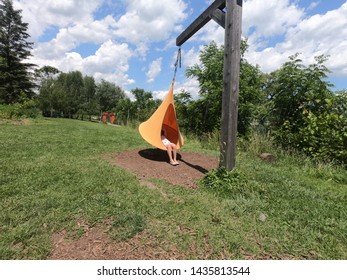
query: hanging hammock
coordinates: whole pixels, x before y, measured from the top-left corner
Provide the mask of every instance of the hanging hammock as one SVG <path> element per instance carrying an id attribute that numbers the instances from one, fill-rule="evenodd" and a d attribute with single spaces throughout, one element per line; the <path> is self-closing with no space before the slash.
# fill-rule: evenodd
<path id="1" fill-rule="evenodd" d="M 150 144 L 162 150 L 167 150 L 161 140 L 161 130 L 163 129 L 168 140 L 176 145 L 178 149 L 183 146 L 184 142 L 182 135 L 180 133 L 176 116 L 174 104 L 173 90 L 174 86 L 174 80 L 173 80 L 169 91 L 167 95 L 161 104 L 158 108 L 148 120 L 140 124 L 139 131 L 144 140 L 145 140 Z"/>
<path id="2" fill-rule="evenodd" d="M 179 130 L 174 104 L 174 98 L 173 91 L 176 73 L 180 58 L 180 49 L 179 49 L 176 63 L 175 64 L 175 71 L 171 86 L 167 95 L 161 104 L 148 120 L 140 124 L 139 128 L 139 132 L 142 137 L 150 144 L 162 150 L 167 150 L 161 140 L 161 130 L 165 130 L 165 135 L 168 140 L 176 145 L 178 149 L 183 146 L 184 140 Z"/>

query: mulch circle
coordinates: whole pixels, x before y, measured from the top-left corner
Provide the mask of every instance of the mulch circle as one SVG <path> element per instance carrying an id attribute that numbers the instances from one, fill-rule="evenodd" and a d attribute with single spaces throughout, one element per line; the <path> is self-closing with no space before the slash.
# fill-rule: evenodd
<path id="1" fill-rule="evenodd" d="M 203 154 L 188 152 L 184 152 L 178 151 L 177 158 L 180 164 L 177 166 L 173 166 L 169 163 L 169 159 L 166 151 L 150 148 L 148 149 L 141 149 L 124 151 L 118 154 L 109 154 L 103 158 L 115 165 L 128 170 L 137 175 L 141 179 L 155 178 L 162 179 L 173 185 L 178 185 L 193 188 L 197 188 L 197 181 L 203 177 L 209 170 L 214 169 L 218 167 L 218 159 L 215 157 Z"/>

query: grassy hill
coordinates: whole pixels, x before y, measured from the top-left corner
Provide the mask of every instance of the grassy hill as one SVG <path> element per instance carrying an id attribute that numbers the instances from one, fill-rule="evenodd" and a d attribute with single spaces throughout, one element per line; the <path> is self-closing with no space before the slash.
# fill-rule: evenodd
<path id="1" fill-rule="evenodd" d="M 345 169 L 323 164 L 315 164 L 303 157 L 289 155 L 280 151 L 273 151 L 277 159 L 273 162 L 263 162 L 257 157 L 262 145 L 255 140 L 239 149 L 236 172 L 228 173 L 211 171 L 206 177 L 201 187 L 195 190 L 179 186 L 174 187 L 162 180 L 154 180 L 157 189 L 143 187 L 133 174 L 111 165 L 101 157 L 105 154 L 119 152 L 127 149 L 148 147 L 134 129 L 66 119 L 45 119 L 22 124 L 0 123 L 0 259 L 46 259 L 52 250 L 52 235 L 65 229 L 73 239 L 83 235 L 83 229 L 76 227 L 76 222 L 83 221 L 91 226 L 107 222 L 112 225 L 108 233 L 115 242 L 128 240 L 141 231 L 156 237 L 157 246 L 164 250 L 174 244 L 181 255 L 188 259 L 347 259 L 347 173 Z M 203 149 L 197 140 L 188 140 L 184 150 L 211 153 L 217 152 Z"/>

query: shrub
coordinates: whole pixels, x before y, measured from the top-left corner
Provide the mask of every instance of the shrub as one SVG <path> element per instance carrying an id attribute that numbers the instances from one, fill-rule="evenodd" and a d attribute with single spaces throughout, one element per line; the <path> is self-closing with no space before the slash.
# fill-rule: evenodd
<path id="1" fill-rule="evenodd" d="M 315 158 L 326 160 L 333 160 L 347 165 L 347 118 L 334 112 L 325 112 L 319 115 L 316 115 L 311 112 L 307 112 L 304 117 L 307 121 L 307 125 L 301 128 L 299 134 L 300 138 L 298 144 L 305 153 Z"/>
<path id="2" fill-rule="evenodd" d="M 210 192 L 212 192 L 219 196 L 223 198 L 228 198 L 238 196 L 248 196 L 252 193 L 251 187 L 245 175 L 239 171 L 235 169 L 231 171 L 227 171 L 224 167 L 219 167 L 218 169 L 212 170 L 205 175 L 201 181 L 201 183 L 204 189 Z"/>
<path id="3" fill-rule="evenodd" d="M 32 118 L 36 118 L 41 116 L 41 112 L 38 108 L 36 102 L 33 100 L 26 100 L 22 102 L 7 105 L 3 104 L 0 104 L 0 118 L 7 119 L 15 119 Z"/>
<path id="4" fill-rule="evenodd" d="M 302 107 L 301 110 L 301 126 L 294 122 L 287 121 L 283 123 L 282 127 L 275 133 L 275 138 L 277 143 L 286 148 L 294 148 L 318 160 L 332 161 L 344 164 L 347 164 L 347 116 L 344 108 L 347 98 L 340 100 L 338 96 L 333 96 L 322 101 L 319 101 L 325 109 L 320 112 L 314 112 L 308 108 Z"/>

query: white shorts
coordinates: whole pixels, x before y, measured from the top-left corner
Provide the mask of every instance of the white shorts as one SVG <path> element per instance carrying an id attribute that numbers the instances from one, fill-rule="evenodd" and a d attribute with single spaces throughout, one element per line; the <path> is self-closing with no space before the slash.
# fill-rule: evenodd
<path id="1" fill-rule="evenodd" d="M 165 146 L 171 143 L 168 139 L 163 139 L 162 142 L 164 145 Z"/>

